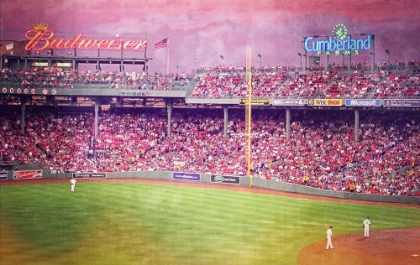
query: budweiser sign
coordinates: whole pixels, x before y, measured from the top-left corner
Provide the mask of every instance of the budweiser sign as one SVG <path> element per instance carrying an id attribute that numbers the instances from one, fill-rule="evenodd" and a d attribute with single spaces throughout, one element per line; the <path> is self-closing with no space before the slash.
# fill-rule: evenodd
<path id="1" fill-rule="evenodd" d="M 18 171 L 13 171 L 13 179 L 38 179 L 42 178 L 42 175 L 43 171 L 41 170 L 22 170 Z"/>
<path id="2" fill-rule="evenodd" d="M 147 45 L 147 40 L 125 40 L 121 38 L 111 39 L 89 39 L 83 38 L 83 34 L 80 33 L 74 38 L 67 39 L 55 37 L 54 31 L 48 29 L 48 25 L 44 23 L 38 23 L 34 26 L 34 30 L 28 30 L 25 34 L 27 41 L 25 48 L 27 50 L 41 51 L 47 49 L 89 49 L 112 50 L 138 50 L 145 49 Z"/>

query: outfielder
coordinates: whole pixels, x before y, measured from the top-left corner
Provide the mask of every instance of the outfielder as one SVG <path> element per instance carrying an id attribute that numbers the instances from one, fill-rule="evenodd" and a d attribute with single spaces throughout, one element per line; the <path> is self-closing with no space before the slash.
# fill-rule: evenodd
<path id="1" fill-rule="evenodd" d="M 71 186 L 71 192 L 74 192 L 75 190 L 75 186 L 77 181 L 75 181 L 77 180 L 73 178 L 70 180 Z"/>
<path id="2" fill-rule="evenodd" d="M 328 228 L 326 233 L 327 235 L 327 244 L 326 248 L 327 250 L 331 248 L 332 249 L 333 247 L 332 242 L 333 234 L 332 230 L 333 226 L 329 226 L 329 228 Z"/>
<path id="3" fill-rule="evenodd" d="M 371 222 L 368 216 L 363 222 L 364 233 L 364 237 L 369 237 L 369 232 L 371 224 Z"/>

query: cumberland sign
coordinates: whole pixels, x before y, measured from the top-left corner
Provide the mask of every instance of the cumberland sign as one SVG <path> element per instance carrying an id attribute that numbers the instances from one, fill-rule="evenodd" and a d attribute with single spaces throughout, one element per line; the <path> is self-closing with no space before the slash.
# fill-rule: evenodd
<path id="1" fill-rule="evenodd" d="M 83 33 L 79 33 L 75 38 L 67 39 L 55 37 L 55 32 L 51 30 L 48 30 L 48 25 L 44 23 L 39 23 L 34 26 L 34 30 L 30 30 L 25 33 L 27 43 L 25 47 L 26 50 L 31 50 L 40 51 L 48 49 L 88 49 L 111 50 L 144 50 L 147 46 L 147 40 L 123 40 L 122 38 L 112 39 L 104 39 L 100 40 L 96 39 L 87 39 L 83 38 Z"/>
<path id="2" fill-rule="evenodd" d="M 373 48 L 375 35 L 371 34 L 367 34 L 366 38 L 362 38 L 356 39 L 351 37 L 353 36 L 347 34 L 347 28 L 342 24 L 337 24 L 333 30 L 333 36 L 324 36 L 328 39 L 321 40 L 317 40 L 318 36 L 312 36 L 304 38 L 304 48 L 306 52 L 316 52 L 318 56 L 322 54 L 329 55 L 341 55 L 342 51 L 345 55 L 349 55 L 352 51 L 356 56 L 363 50 L 370 50 Z"/>

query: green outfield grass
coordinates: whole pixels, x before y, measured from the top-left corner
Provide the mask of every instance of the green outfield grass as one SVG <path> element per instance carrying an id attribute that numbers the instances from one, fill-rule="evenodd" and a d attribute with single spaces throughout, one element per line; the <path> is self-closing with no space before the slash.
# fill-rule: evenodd
<path id="1" fill-rule="evenodd" d="M 155 265 L 240 264 L 296 264 L 297 253 L 307 245 L 324 239 L 327 226 L 334 225 L 334 237 L 351 233 L 361 233 L 361 222 L 369 215 L 373 223 L 373 230 L 420 226 L 420 208 L 393 207 L 327 202 L 225 190 L 206 188 L 141 183 L 97 182 L 78 182 L 75 193 L 71 193 L 69 183 L 0 186 L 1 241 L 0 260 L 2 265 L 14 264 L 151 264 Z"/>

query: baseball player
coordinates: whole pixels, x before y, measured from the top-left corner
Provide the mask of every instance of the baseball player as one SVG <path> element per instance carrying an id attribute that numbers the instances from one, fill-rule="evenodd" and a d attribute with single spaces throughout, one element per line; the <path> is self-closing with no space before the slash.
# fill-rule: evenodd
<path id="1" fill-rule="evenodd" d="M 332 230 L 333 226 L 329 226 L 329 228 L 328 228 L 326 233 L 327 235 L 327 244 L 326 248 L 327 250 L 331 248 L 332 249 L 333 247 L 332 242 L 333 234 Z"/>
<path id="2" fill-rule="evenodd" d="M 74 192 L 75 190 L 75 186 L 77 181 L 75 181 L 77 180 L 73 178 L 70 180 L 71 186 L 71 192 Z"/>
<path id="3" fill-rule="evenodd" d="M 369 232 L 371 224 L 371 222 L 368 216 L 363 222 L 364 233 L 364 237 L 369 237 Z"/>

